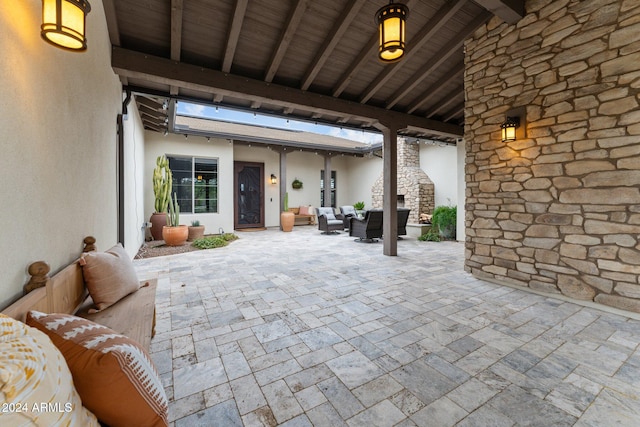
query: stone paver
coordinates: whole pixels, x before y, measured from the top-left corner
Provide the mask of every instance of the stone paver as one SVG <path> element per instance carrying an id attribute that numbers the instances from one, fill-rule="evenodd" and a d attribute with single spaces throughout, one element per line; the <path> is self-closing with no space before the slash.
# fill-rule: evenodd
<path id="1" fill-rule="evenodd" d="M 158 277 L 156 334 L 150 348 L 170 401 L 171 426 L 213 425 L 356 426 L 461 426 L 636 425 L 640 414 L 640 322 L 635 315 L 616 314 L 479 280 L 463 271 L 464 245 L 457 242 L 418 242 L 410 238 L 398 241 L 398 257 L 384 257 L 381 243 L 357 244 L 346 234 L 324 236 L 315 227 L 305 226 L 286 234 L 278 230 L 236 234 L 241 238 L 225 248 L 133 261 L 140 278 Z"/>

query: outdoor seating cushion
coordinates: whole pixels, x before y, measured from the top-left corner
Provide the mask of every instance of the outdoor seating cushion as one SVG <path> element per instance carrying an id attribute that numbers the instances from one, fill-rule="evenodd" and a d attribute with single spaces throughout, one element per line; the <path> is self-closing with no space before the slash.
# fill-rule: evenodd
<path id="1" fill-rule="evenodd" d="M 341 206 L 340 209 L 341 213 L 346 216 L 347 215 L 357 216 L 357 213 L 354 207 L 350 205 L 345 205 L 347 206 Z"/>
<path id="2" fill-rule="evenodd" d="M 162 383 L 149 355 L 138 343 L 104 326 L 76 316 L 64 314 L 47 314 L 31 310 L 27 316 L 26 323 L 38 329 L 47 335 L 64 356 L 83 404 L 97 416 L 99 420 L 112 427 L 145 426 L 159 427 L 168 425 L 168 402 Z"/>
<path id="3" fill-rule="evenodd" d="M 328 221 L 328 223 L 330 223 L 329 221 L 336 220 L 335 213 L 334 209 L 331 207 L 319 207 L 318 210 L 318 216 L 323 215 L 325 216 Z M 342 222 L 341 219 L 340 222 Z"/>
<path id="4" fill-rule="evenodd" d="M 95 305 L 93 312 L 102 310 L 114 304 L 124 297 L 139 289 L 140 284 L 129 256 L 120 243 L 105 252 L 90 252 L 83 254 L 79 261 L 82 268 L 86 285 Z"/>
<path id="5" fill-rule="evenodd" d="M 46 334 L 6 315 L 0 314 L 0 405 L 3 409 L 0 415 L 0 424 L 4 426 L 21 426 L 25 425 L 44 426 L 99 426 L 97 419 L 84 405 L 74 386 L 73 379 L 63 356 Z"/>
<path id="6" fill-rule="evenodd" d="M 299 210 L 299 214 L 302 215 L 313 215 L 313 211 L 310 211 L 310 206 L 300 206 Z"/>

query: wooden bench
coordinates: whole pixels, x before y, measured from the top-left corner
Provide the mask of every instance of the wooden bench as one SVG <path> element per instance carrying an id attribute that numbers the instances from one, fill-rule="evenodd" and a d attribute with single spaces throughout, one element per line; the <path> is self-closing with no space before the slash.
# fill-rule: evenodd
<path id="1" fill-rule="evenodd" d="M 300 214 L 300 208 L 298 207 L 296 208 L 289 208 L 289 211 L 294 213 L 294 221 L 296 221 L 301 219 L 305 221 L 307 225 L 315 225 L 316 221 L 316 215 L 314 214 Z"/>
<path id="2" fill-rule="evenodd" d="M 89 309 L 94 305 L 87 291 L 82 272 L 82 268 L 76 260 L 64 268 L 52 277 L 47 276 L 51 268 L 41 260 L 30 265 L 28 272 L 32 276 L 25 289 L 28 293 L 1 312 L 25 323 L 27 313 L 31 310 L 35 310 L 46 313 L 57 313 L 74 314 L 108 327 L 118 333 L 127 336 L 149 350 L 151 339 L 155 332 L 155 297 L 157 285 L 157 279 L 141 281 L 141 287 L 135 292 L 125 297 L 113 305 L 96 313 L 89 313 Z M 85 241 L 84 253 L 95 249 L 95 239 L 88 237 Z"/>

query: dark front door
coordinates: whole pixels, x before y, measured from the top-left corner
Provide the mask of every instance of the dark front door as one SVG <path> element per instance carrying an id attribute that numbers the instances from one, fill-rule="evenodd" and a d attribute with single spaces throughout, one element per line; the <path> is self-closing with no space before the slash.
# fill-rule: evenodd
<path id="1" fill-rule="evenodd" d="M 264 227 L 264 163 L 240 162 L 234 162 L 234 202 L 235 206 L 234 223 L 234 229 L 253 228 Z"/>

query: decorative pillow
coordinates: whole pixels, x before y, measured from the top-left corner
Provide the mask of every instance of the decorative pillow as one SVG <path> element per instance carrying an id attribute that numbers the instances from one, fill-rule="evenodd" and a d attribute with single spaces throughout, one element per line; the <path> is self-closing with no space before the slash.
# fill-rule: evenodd
<path id="1" fill-rule="evenodd" d="M 94 302 L 96 309 L 89 312 L 94 312 L 102 310 L 114 304 L 124 297 L 135 291 L 139 288 L 139 282 L 133 265 L 127 253 L 119 242 L 118 244 L 107 251 L 102 253 L 98 252 L 90 252 L 83 254 L 79 262 L 82 267 L 84 280 L 88 290 Z"/>
<path id="2" fill-rule="evenodd" d="M 299 210 L 300 215 L 308 215 L 310 214 L 308 206 L 300 206 L 300 212 Z"/>
<path id="3" fill-rule="evenodd" d="M 168 401 L 164 389 L 152 361 L 146 351 L 134 341 L 106 327 L 82 318 L 65 314 L 46 314 L 31 310 L 26 317 L 27 324 L 31 325 L 47 334 L 65 357 L 76 387 L 84 405 L 96 415 L 100 421 L 112 427 L 145 426 L 167 426 Z"/>
<path id="4" fill-rule="evenodd" d="M 323 208 L 319 208 L 319 215 L 325 215 L 326 219 L 329 220 L 336 220 L 333 208 L 321 207 Z"/>
<path id="5" fill-rule="evenodd" d="M 74 387 L 72 376 L 60 352 L 45 334 L 10 317 L 0 314 L 0 409 L 0 424 L 7 426 L 35 425 L 40 426 L 99 426 L 96 417 L 83 406 L 79 395 Z"/>

